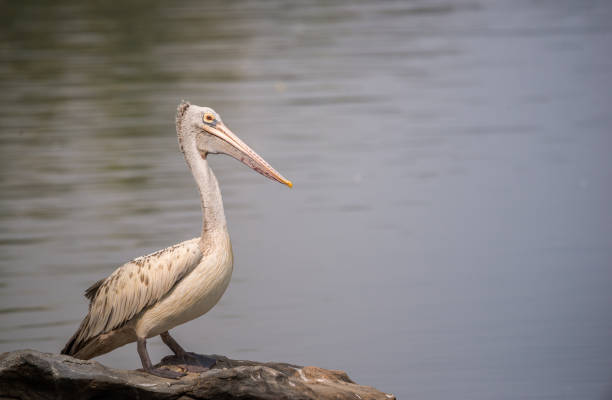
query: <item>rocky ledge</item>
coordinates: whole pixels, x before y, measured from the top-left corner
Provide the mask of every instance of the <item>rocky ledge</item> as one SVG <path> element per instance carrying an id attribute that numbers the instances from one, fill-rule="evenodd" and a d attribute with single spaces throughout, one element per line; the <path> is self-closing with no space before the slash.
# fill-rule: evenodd
<path id="1" fill-rule="evenodd" d="M 122 399 L 174 399 L 181 400 L 204 399 L 327 399 L 396 399 L 393 395 L 381 392 L 371 387 L 356 384 L 343 371 L 293 365 L 284 363 L 264 363 L 234 360 L 221 356 L 214 355 L 218 362 L 210 369 L 201 368 L 199 372 L 189 372 L 173 357 L 166 357 L 157 366 L 188 373 L 183 378 L 175 380 L 156 377 L 140 371 L 121 370 L 109 368 L 97 362 L 80 360 L 67 356 L 40 352 L 33 350 L 20 350 L 0 355 L 0 399 L 95 399 L 105 398 Z"/>

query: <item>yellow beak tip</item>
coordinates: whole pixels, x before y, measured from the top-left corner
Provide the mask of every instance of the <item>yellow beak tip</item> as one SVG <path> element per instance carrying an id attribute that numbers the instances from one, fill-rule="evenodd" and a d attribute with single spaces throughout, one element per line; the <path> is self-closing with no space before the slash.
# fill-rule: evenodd
<path id="1" fill-rule="evenodd" d="M 285 181 L 287 182 L 283 182 L 290 188 L 294 187 L 293 186 L 293 183 L 291 181 L 287 180 Z"/>

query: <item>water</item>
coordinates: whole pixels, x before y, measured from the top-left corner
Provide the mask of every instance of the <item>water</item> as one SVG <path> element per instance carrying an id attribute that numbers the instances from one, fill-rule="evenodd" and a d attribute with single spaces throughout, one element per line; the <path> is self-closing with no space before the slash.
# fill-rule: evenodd
<path id="1" fill-rule="evenodd" d="M 211 161 L 222 187 L 236 259 L 233 281 L 220 303 L 207 315 L 172 331 L 187 349 L 258 360 L 275 360 L 347 370 L 352 378 L 407 399 L 601 399 L 612 394 L 612 263 L 612 112 L 612 6 L 606 1 L 532 1 L 306 2 L 294 5 L 279 1 L 194 2 L 123 1 L 121 11 L 102 2 L 65 2 L 56 6 L 27 2 L 0 4 L 0 352 L 28 347 L 56 353 L 75 329 L 88 308 L 82 290 L 128 260 L 195 236 L 200 229 L 198 193 L 176 145 L 173 121 L 175 107 L 182 98 L 217 109 L 229 127 L 296 184 L 292 191 L 260 176 L 226 156 Z M 136 368 L 140 364 L 133 344 L 98 359 L 113 367 Z M 154 360 L 169 352 L 157 338 L 149 345 Z"/>

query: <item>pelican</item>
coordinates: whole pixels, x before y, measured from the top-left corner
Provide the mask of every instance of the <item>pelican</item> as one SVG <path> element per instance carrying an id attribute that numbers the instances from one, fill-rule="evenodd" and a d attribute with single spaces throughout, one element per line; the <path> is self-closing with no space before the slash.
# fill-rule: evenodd
<path id="1" fill-rule="evenodd" d="M 184 359 L 190 355 L 168 334 L 170 329 L 203 315 L 217 303 L 228 286 L 233 270 L 233 257 L 220 190 L 216 178 L 208 164 L 207 155 L 212 154 L 225 154 L 235 158 L 266 177 L 292 187 L 291 181 L 287 180 L 233 133 L 223 122 L 217 112 L 210 108 L 197 106 L 184 101 L 177 107 L 176 128 L 180 148 L 199 188 L 202 212 L 202 227 L 201 236 L 135 259 L 119 267 L 109 276 L 95 283 L 85 291 L 86 298 L 90 300 L 89 310 L 78 329 L 63 348 L 62 353 L 81 359 L 88 359 L 104 354 L 135 340 L 144 371 L 162 377 L 176 379 L 184 375 L 174 371 L 153 367 L 146 346 L 146 339 L 159 335 L 164 343 L 180 358 Z"/>

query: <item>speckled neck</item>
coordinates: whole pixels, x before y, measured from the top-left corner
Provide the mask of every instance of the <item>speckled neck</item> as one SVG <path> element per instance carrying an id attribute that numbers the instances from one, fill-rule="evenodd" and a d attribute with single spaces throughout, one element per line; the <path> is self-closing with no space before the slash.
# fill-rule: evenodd
<path id="1" fill-rule="evenodd" d="M 196 146 L 195 140 L 190 140 L 182 143 L 182 149 L 187 163 L 191 170 L 200 192 L 202 213 L 202 230 L 201 234 L 203 251 L 209 246 L 205 245 L 212 240 L 214 240 L 213 236 L 227 231 L 227 227 L 222 198 L 217 180 L 206 159 L 201 155 Z"/>

